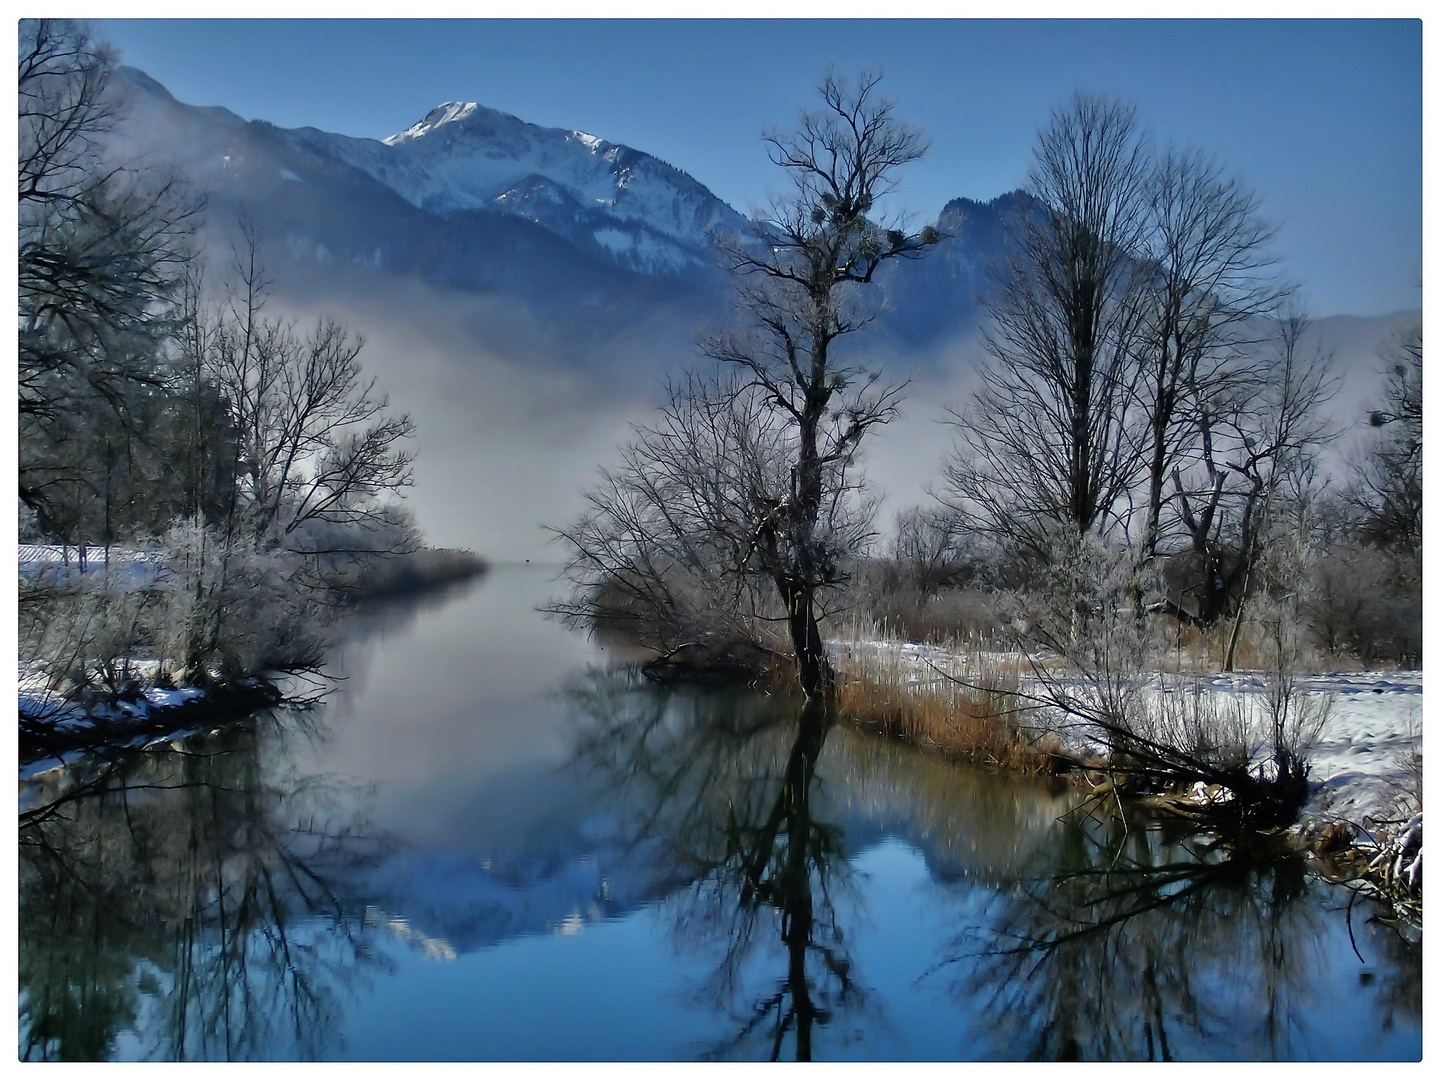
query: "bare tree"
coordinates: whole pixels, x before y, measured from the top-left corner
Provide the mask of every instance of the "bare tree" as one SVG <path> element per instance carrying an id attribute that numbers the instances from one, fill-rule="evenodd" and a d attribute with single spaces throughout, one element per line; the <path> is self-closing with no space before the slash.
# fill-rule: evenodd
<path id="1" fill-rule="evenodd" d="M 834 683 L 817 622 L 817 592 L 842 583 L 841 555 L 820 525 L 845 488 L 834 481 L 851 463 L 867 430 L 892 418 L 901 388 L 837 353 L 837 343 L 871 321 L 854 303 L 854 288 L 871 283 L 876 270 L 887 260 L 916 257 L 940 239 L 932 228 L 913 233 L 878 216 L 878 202 L 894 189 L 897 169 L 921 157 L 927 148 L 919 132 L 893 117 L 893 102 L 877 97 L 878 74 L 862 73 L 853 92 L 845 80 L 829 74 L 820 85 L 821 110 L 803 113 L 796 131 L 767 135 L 772 160 L 791 176 L 793 191 L 757 223 L 762 245 L 729 245 L 730 266 L 740 280 L 739 302 L 748 324 L 738 331 L 709 338 L 703 345 L 708 356 L 741 369 L 791 435 L 789 488 L 755 520 L 750 564 L 772 581 L 784 605 L 803 689 L 807 697 L 828 695 Z"/>
<path id="2" fill-rule="evenodd" d="M 1417 324 L 1400 330 L 1383 350 L 1390 367 L 1384 406 L 1371 414 L 1370 424 L 1383 432 L 1366 459 L 1359 466 L 1350 490 L 1350 500 L 1362 517 L 1361 534 L 1366 541 L 1413 555 L 1419 552 L 1421 537 L 1422 479 L 1422 377 L 1423 347 L 1421 326 Z"/>
<path id="3" fill-rule="evenodd" d="M 107 92 L 112 58 L 81 24 L 27 19 L 20 24 L 18 210 L 20 498 L 39 512 L 46 531 L 64 531 L 66 521 L 82 519 L 76 502 L 99 493 L 102 483 L 80 454 L 85 430 L 102 411 L 132 432 L 139 428 L 131 414 L 136 395 L 152 391 L 162 382 L 165 341 L 174 324 L 174 296 L 188 257 L 189 235 L 199 208 L 171 178 L 152 170 L 104 164 L 99 143 L 112 122 L 114 106 Z"/>
<path id="4" fill-rule="evenodd" d="M 1013 252 L 996 294 L 989 299 L 988 357 L 974 408 L 953 414 L 960 446 L 945 467 L 945 501 L 968 525 L 1044 561 L 1057 529 L 1082 536 L 1103 532 L 1117 523 L 1117 511 L 1139 467 L 1126 428 L 1135 381 L 1132 356 L 1140 325 L 1134 255 L 1144 232 L 1146 157 L 1133 109 L 1113 100 L 1079 95 L 1056 113 L 1038 139 L 1028 184 L 1039 210 L 1013 223 Z"/>
<path id="5" fill-rule="evenodd" d="M 1145 288 L 1145 330 L 1138 344 L 1140 407 L 1144 417 L 1148 484 L 1142 554 L 1152 560 L 1160 543 L 1167 478 L 1183 457 L 1195 451 L 1200 425 L 1194 398 L 1197 392 L 1212 397 L 1231 385 L 1237 392 L 1257 378 L 1251 348 L 1259 318 L 1270 314 L 1288 291 L 1273 278 L 1272 229 L 1258 217 L 1257 198 L 1207 156 L 1195 150 L 1170 150 L 1154 164 L 1147 183 L 1148 227 L 1146 239 L 1136 254 L 1149 278 Z"/>
<path id="6" fill-rule="evenodd" d="M 834 678 L 820 637 L 821 594 L 844 581 L 843 562 L 856 535 L 846 503 L 855 490 L 848 474 L 865 433 L 892 417 L 901 390 L 841 351 L 841 341 L 864 327 L 875 315 L 858 307 L 857 290 L 871 283 L 878 268 L 889 260 L 916 257 L 940 239 L 933 228 L 914 233 L 878 215 L 880 201 L 894 189 L 897 171 L 926 151 L 920 133 L 893 117 L 893 104 L 877 96 L 878 75 L 866 73 L 852 86 L 831 74 L 820 84 L 821 109 L 804 112 L 795 131 L 767 135 L 771 159 L 791 177 L 793 190 L 753 224 L 760 237 L 720 239 L 737 283 L 741 326 L 703 339 L 703 353 L 740 373 L 739 381 L 701 409 L 736 407 L 755 433 L 726 444 L 721 462 L 692 461 L 677 467 L 681 476 L 725 475 L 741 464 L 766 481 L 724 493 L 725 510 L 738 510 L 738 518 L 697 516 L 695 527 L 718 530 L 715 548 L 740 561 L 726 565 L 753 580 L 765 581 L 779 599 L 805 695 L 818 698 L 831 692 Z M 623 475 L 607 474 L 598 493 L 602 500 L 654 499 L 644 469 L 670 472 L 662 445 L 642 431 L 640 454 L 632 456 Z M 731 454 L 736 446 L 752 444 L 762 452 L 748 464 Z M 684 437 L 669 444 L 674 454 L 690 454 L 698 445 Z M 663 508 L 651 508 L 672 537 L 676 526 Z M 668 424 L 692 406 L 673 399 Z M 592 600 L 581 592 L 580 608 Z"/>
<path id="7" fill-rule="evenodd" d="M 894 540 L 891 549 L 891 560 L 897 572 L 896 586 L 903 582 L 921 594 L 929 594 L 975 576 L 975 560 L 972 554 L 963 549 L 956 532 L 953 517 L 935 509 L 914 507 L 897 515 Z"/>
<path id="8" fill-rule="evenodd" d="M 1258 386 L 1220 380 L 1203 387 L 1197 376 L 1190 376 L 1188 389 L 1199 445 L 1190 467 L 1174 466 L 1171 473 L 1179 521 L 1190 540 L 1191 579 L 1185 589 L 1197 598 L 1194 612 L 1173 603 L 1162 604 L 1163 609 L 1195 625 L 1210 626 L 1229 613 L 1237 619 L 1259 554 L 1276 525 L 1274 507 L 1287 490 L 1298 496 L 1300 485 L 1313 474 L 1315 453 L 1333 436 L 1319 409 L 1335 392 L 1327 354 L 1318 348 L 1305 349 L 1308 320 L 1293 310 L 1279 322 L 1271 353 L 1257 369 L 1264 377 Z"/>
<path id="9" fill-rule="evenodd" d="M 572 525 L 556 531 L 571 551 L 566 573 L 575 589 L 573 599 L 556 607 L 573 622 L 600 622 L 660 652 L 652 671 L 738 670 L 766 659 L 754 651 L 757 627 L 766 625 L 768 592 L 759 588 L 750 567 L 756 522 L 789 490 L 784 440 L 759 392 L 732 374 L 691 375 L 673 385 L 655 423 L 636 427 L 636 438 L 622 449 L 618 465 L 601 471 L 600 481 L 587 492 L 588 509 Z M 779 643 L 763 631 L 758 636 L 763 650 Z M 839 513 L 847 504 L 839 498 L 831 505 Z"/>
<path id="10" fill-rule="evenodd" d="M 74 203 L 94 178 L 97 136 L 108 130 L 114 114 L 105 96 L 113 60 L 109 50 L 95 40 L 83 25 L 62 20 L 22 20 L 18 71 L 20 138 L 18 181 L 20 202 Z"/>
<path id="11" fill-rule="evenodd" d="M 1413 664 L 1419 661 L 1423 634 L 1422 509 L 1422 330 L 1418 324 L 1401 328 L 1381 347 L 1380 354 L 1391 369 L 1382 406 L 1370 413 L 1371 439 L 1357 442 L 1357 455 L 1333 495 L 1325 501 L 1314 544 L 1319 556 L 1308 569 L 1307 615 L 1320 643 L 1332 653 L 1349 651 L 1366 664 L 1385 658 Z"/>
<path id="12" fill-rule="evenodd" d="M 291 323 L 263 315 L 269 285 L 259 262 L 259 237 L 248 225 L 236 262 L 237 283 L 227 305 L 217 311 L 192 313 L 199 325 L 190 330 L 186 339 L 205 352 L 198 361 L 219 389 L 238 440 L 239 458 L 233 512 L 244 520 L 228 524 L 272 540 L 297 553 L 318 556 L 391 554 L 415 547 L 414 532 L 391 498 L 410 483 L 412 457 L 403 444 L 415 431 L 408 415 L 390 413 L 388 399 L 363 373 L 358 359 L 364 343 L 331 318 L 322 320 L 303 337 Z"/>

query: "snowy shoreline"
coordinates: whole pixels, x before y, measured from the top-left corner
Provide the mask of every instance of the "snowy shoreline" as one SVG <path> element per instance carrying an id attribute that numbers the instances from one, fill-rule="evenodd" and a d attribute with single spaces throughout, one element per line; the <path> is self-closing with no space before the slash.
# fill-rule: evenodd
<path id="1" fill-rule="evenodd" d="M 175 670 L 153 658 L 115 657 L 103 682 L 110 690 L 67 685 L 57 690 L 47 666 L 36 658 L 19 660 L 18 689 L 21 780 L 61 766 L 86 753 L 104 749 L 132 748 L 167 741 L 280 703 L 283 695 L 264 673 L 218 681 L 214 669 L 205 687 L 174 686 Z M 18 566 L 22 595 L 28 587 L 40 595 L 90 589 L 103 599 L 111 589 L 126 594 L 162 590 L 174 583 L 173 553 L 159 547 L 114 546 L 110 547 L 23 543 L 18 546 Z M 485 573 L 489 564 L 466 549 L 423 547 L 330 586 L 346 605 L 438 590 Z"/>
<path id="2" fill-rule="evenodd" d="M 1423 671 L 1408 670 L 1313 673 L 1297 676 L 1297 689 L 1304 695 L 1330 698 L 1330 717 L 1310 751 L 1311 789 L 1298 828 L 1312 828 L 1318 823 L 1340 820 L 1364 828 L 1393 810 L 1411 770 L 1412 760 L 1423 751 Z M 972 659 L 937 646 L 870 638 L 837 640 L 830 644 L 831 659 L 841 673 L 859 663 L 879 661 L 891 670 L 902 673 L 911 692 L 945 684 L 945 673 L 962 677 Z M 1161 678 L 1193 681 L 1221 696 L 1263 693 L 1267 684 L 1264 673 L 1242 671 L 1233 673 L 1157 673 L 1157 690 Z M 997 665 L 1011 664 L 1024 669 L 1021 654 L 985 654 L 984 661 Z"/>
<path id="3" fill-rule="evenodd" d="M 136 749 L 166 743 L 226 721 L 242 719 L 282 701 L 279 689 L 266 679 L 252 678 L 207 689 L 190 687 L 170 689 L 152 687 L 138 691 L 127 700 L 108 701 L 88 708 L 57 700 L 53 694 L 26 687 L 22 672 L 19 715 L 20 725 L 19 779 L 23 781 L 64 766 L 81 757 L 101 749 Z"/>

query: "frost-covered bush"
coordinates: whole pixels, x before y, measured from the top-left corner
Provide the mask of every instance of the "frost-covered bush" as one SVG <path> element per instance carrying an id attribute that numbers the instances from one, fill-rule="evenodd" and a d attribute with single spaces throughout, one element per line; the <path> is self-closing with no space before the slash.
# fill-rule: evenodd
<path id="1" fill-rule="evenodd" d="M 423 541 L 410 510 L 397 502 L 367 509 L 366 513 L 350 521 L 308 520 L 281 539 L 281 545 L 298 560 L 305 584 L 315 588 L 343 590 L 355 587 L 359 582 L 385 574 L 391 565 L 422 550 Z"/>
<path id="2" fill-rule="evenodd" d="M 291 670 L 316 666 L 322 660 L 326 626 L 325 610 L 309 590 L 295 588 L 299 558 L 280 549 L 265 549 L 249 536 L 225 537 L 218 528 L 193 520 L 176 525 L 161 540 L 166 553 L 166 571 L 159 589 L 162 615 L 157 624 L 158 650 L 164 665 L 175 667 L 186 682 L 203 683 L 215 677 L 233 678 L 265 670 Z"/>
<path id="3" fill-rule="evenodd" d="M 21 666 L 52 690 L 70 692 L 92 687 L 118 694 L 136 676 L 135 659 L 151 654 L 156 604 L 154 596 L 127 588 L 106 574 L 75 575 L 63 585 L 27 586 L 20 591 L 19 654 Z"/>
<path id="4" fill-rule="evenodd" d="M 1118 789 L 1151 792 L 1193 789 L 1194 784 L 1225 789 L 1221 811 L 1243 827 L 1265 828 L 1292 823 L 1307 793 L 1307 748 L 1325 714 L 1325 703 L 1297 692 L 1294 675 L 1305 641 L 1295 593 L 1262 595 L 1252 600 L 1248 615 L 1264 670 L 1264 693 L 1224 694 L 1211 677 L 1176 678 L 1158 674 L 1165 644 L 1161 621 L 1141 607 L 1148 569 L 1132 547 L 1089 536 L 1058 536 L 1053 555 L 1030 589 L 1015 595 L 1011 619 L 1024 640 L 1035 687 L 1030 693 L 1061 734 L 1103 757 Z"/>
<path id="5" fill-rule="evenodd" d="M 1169 748 L 1218 774 L 1243 772 L 1258 780 L 1276 780 L 1284 776 L 1305 777 L 1307 756 L 1330 714 L 1330 696 L 1300 691 L 1292 677 L 1270 676 L 1261 689 L 1232 690 L 1207 678 L 1157 679 L 1144 694 L 1136 695 L 1128 729 L 1149 744 Z"/>
<path id="6" fill-rule="evenodd" d="M 1038 648 L 1083 671 L 1111 674 L 1128 678 L 1148 669 L 1161 642 L 1156 620 L 1143 618 L 1136 603 L 1143 567 L 1133 546 L 1063 530 L 1055 539 L 1052 557 L 1038 569 L 1028 587 L 1015 592 L 1007 605 L 1012 623 Z"/>
<path id="7" fill-rule="evenodd" d="M 896 515 L 896 533 L 879 557 L 856 559 L 844 597 L 847 618 L 874 622 L 890 633 L 911 641 L 936 643 L 973 637 L 996 638 L 1001 630 L 995 611 L 995 586 L 1003 579 L 998 546 L 976 532 L 960 530 L 954 516 L 941 511 L 914 508 Z"/>
<path id="8" fill-rule="evenodd" d="M 21 586 L 19 659 L 25 676 L 70 699 L 91 692 L 114 697 L 134 692 L 137 682 L 172 679 L 194 685 L 279 670 L 310 668 L 321 662 L 328 627 L 327 608 L 316 593 L 299 582 L 300 559 L 280 549 L 266 549 L 249 537 L 226 538 L 219 529 L 194 520 L 176 525 L 161 538 L 158 570 L 141 575 L 101 569 L 49 578 Z"/>

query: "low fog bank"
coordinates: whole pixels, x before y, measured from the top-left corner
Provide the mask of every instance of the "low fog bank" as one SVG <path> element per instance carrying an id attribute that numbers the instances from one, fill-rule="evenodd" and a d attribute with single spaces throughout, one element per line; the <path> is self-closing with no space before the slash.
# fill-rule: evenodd
<path id="1" fill-rule="evenodd" d="M 367 339 L 361 361 L 395 405 L 417 421 L 415 484 L 406 497 L 430 543 L 469 548 L 494 561 L 559 562 L 565 555 L 543 526 L 565 524 L 577 515 L 599 466 L 615 462 L 633 423 L 647 421 L 663 398 L 666 377 L 706 363 L 694 346 L 695 313 L 678 308 L 620 330 L 586 335 L 533 317 L 511 300 L 441 290 L 417 281 L 357 275 L 342 283 L 287 282 L 271 309 L 307 322 L 332 314 Z M 983 349 L 979 332 L 971 332 L 925 354 L 874 356 L 892 380 L 911 378 L 897 419 L 873 432 L 862 454 L 872 493 L 882 496 L 875 526 L 888 535 L 898 511 L 933 502 L 929 494 L 955 436 L 947 411 L 969 401 Z M 1376 351 L 1394 328 L 1420 319 L 1416 310 L 1379 317 L 1318 319 L 1314 333 L 1333 350 L 1340 389 L 1330 408 L 1343 433 L 1331 453 L 1337 456 L 1361 436 L 1369 412 L 1379 401 L 1386 370 Z"/>
<path id="2" fill-rule="evenodd" d="M 886 368 L 890 374 L 910 377 L 897 417 L 888 424 L 870 431 L 862 453 L 864 471 L 872 494 L 881 497 L 875 523 L 882 536 L 892 532 L 896 514 L 912 507 L 935 503 L 928 491 L 939 479 L 942 463 L 956 436 L 949 410 L 963 406 L 978 385 L 977 368 L 983 356 L 983 342 L 977 330 L 946 343 L 931 355 L 912 358 L 907 370 L 899 363 Z"/>
<path id="3" fill-rule="evenodd" d="M 1376 316 L 1333 316 L 1315 320 L 1307 332 L 1310 336 L 1303 355 L 1310 355 L 1312 349 L 1329 358 L 1334 394 L 1322 408 L 1336 437 L 1320 452 L 1319 466 L 1322 474 L 1345 477 L 1353 462 L 1361 458 L 1377 434 L 1369 422 L 1372 413 L 1382 406 L 1393 362 L 1383 356 L 1396 334 L 1408 327 L 1422 323 L 1422 310 L 1412 309 Z"/>
<path id="4" fill-rule="evenodd" d="M 526 317 L 504 301 L 446 293 L 399 281 L 387 296 L 277 298 L 277 309 L 306 323 L 331 314 L 366 339 L 361 361 L 396 408 L 416 420 L 414 484 L 405 497 L 431 544 L 471 548 L 491 561 L 558 561 L 562 556 L 541 526 L 565 523 L 581 509 L 583 491 L 599 465 L 613 461 L 633 422 L 651 414 L 659 394 L 660 381 L 634 374 L 635 341 L 601 343 L 581 364 L 546 339 L 544 326 L 525 325 Z M 656 367 L 685 361 L 666 352 L 652 358 Z M 663 352 L 653 338 L 649 348 Z"/>
<path id="5" fill-rule="evenodd" d="M 976 329 L 927 354 L 907 358 L 912 375 L 897 420 L 872 431 L 863 450 L 865 471 L 873 493 L 883 496 L 876 522 L 883 535 L 893 531 L 896 513 L 918 505 L 936 505 L 928 490 L 938 483 L 943 462 L 957 435 L 952 410 L 964 409 L 979 382 L 977 370 L 985 355 L 982 334 Z M 1321 455 L 1322 469 L 1341 476 L 1374 433 L 1368 418 L 1382 404 L 1390 366 L 1381 354 L 1394 333 L 1422 321 L 1422 310 L 1414 309 L 1377 316 L 1335 316 L 1313 320 L 1302 346 L 1303 356 L 1328 355 L 1334 393 L 1324 408 L 1336 436 Z M 889 366 L 892 373 L 906 371 L 904 362 Z"/>

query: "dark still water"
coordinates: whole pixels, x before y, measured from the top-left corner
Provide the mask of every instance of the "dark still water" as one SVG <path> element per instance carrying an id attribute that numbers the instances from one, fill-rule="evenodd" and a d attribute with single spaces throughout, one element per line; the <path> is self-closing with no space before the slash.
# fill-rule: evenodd
<path id="1" fill-rule="evenodd" d="M 335 659 L 340 684 L 327 701 L 117 763 L 78 765 L 21 786 L 21 809 L 52 808 L 21 827 L 19 857 L 19 1052 L 22 1059 L 977 1059 L 1416 1058 L 1420 1055 L 1421 956 L 1346 891 L 1307 875 L 1303 866 L 1229 863 L 1201 838 L 1079 813 L 1066 790 L 957 768 L 757 695 L 660 689 L 609 663 L 612 654 L 534 613 L 551 588 L 547 570 L 505 567 L 451 596 L 369 612 Z"/>

